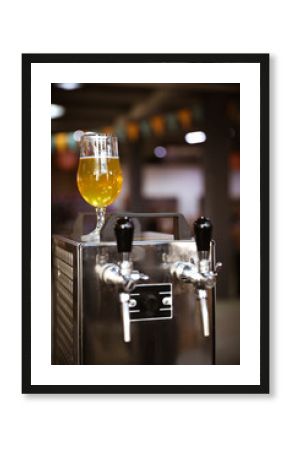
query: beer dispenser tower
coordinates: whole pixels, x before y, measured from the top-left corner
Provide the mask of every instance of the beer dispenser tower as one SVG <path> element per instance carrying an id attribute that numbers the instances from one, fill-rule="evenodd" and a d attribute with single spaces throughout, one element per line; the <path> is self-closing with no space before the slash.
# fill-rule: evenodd
<path id="1" fill-rule="evenodd" d="M 53 236 L 53 349 L 52 364 L 215 364 L 215 292 L 217 269 L 222 263 L 215 264 L 215 244 L 212 240 L 212 225 L 208 218 L 201 217 L 194 224 L 194 239 L 190 235 L 190 230 L 181 214 L 165 214 L 176 222 L 174 236 L 158 233 L 140 233 L 134 239 L 134 222 L 137 217 L 163 217 L 164 214 L 147 214 L 119 213 L 118 221 L 113 214 L 107 222 L 107 233 L 114 224 L 115 240 L 106 239 L 106 229 L 101 242 L 82 242 L 80 238 Z"/>

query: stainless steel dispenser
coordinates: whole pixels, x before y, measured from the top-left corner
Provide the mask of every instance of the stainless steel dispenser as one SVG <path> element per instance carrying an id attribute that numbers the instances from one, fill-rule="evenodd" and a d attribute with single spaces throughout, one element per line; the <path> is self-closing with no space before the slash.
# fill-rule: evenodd
<path id="1" fill-rule="evenodd" d="M 53 338 L 52 364 L 215 364 L 215 286 L 216 282 L 215 243 L 211 239 L 212 228 L 209 219 L 201 218 L 194 224 L 195 238 L 193 238 L 183 216 L 179 214 L 145 214 L 125 213 L 111 214 L 103 229 L 101 242 L 82 242 L 75 232 L 74 237 L 53 236 Z M 134 240 L 134 225 L 139 225 L 137 219 L 150 217 L 171 217 L 174 221 L 174 236 L 135 230 Z"/>

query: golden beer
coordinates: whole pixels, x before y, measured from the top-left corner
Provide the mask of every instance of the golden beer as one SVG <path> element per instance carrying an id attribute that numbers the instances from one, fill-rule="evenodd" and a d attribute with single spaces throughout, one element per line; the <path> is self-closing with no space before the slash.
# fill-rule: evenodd
<path id="1" fill-rule="evenodd" d="M 109 157 L 105 156 L 103 157 L 85 156 L 80 158 L 77 176 L 77 182 L 78 188 L 82 196 L 86 201 L 88 203 L 96 208 L 103 208 L 113 203 L 119 194 L 121 190 L 123 178 L 118 157 Z"/>

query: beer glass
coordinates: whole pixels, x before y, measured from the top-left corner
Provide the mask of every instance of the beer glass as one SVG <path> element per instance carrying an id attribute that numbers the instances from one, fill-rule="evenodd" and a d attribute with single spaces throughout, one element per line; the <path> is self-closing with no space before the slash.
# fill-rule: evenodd
<path id="1" fill-rule="evenodd" d="M 83 133 L 80 144 L 80 155 L 77 176 L 77 183 L 79 191 L 84 200 L 96 209 L 96 227 L 92 232 L 87 235 L 82 236 L 82 241 L 88 241 L 93 240 L 100 241 L 100 232 L 105 220 L 106 207 L 113 203 L 121 191 L 122 183 L 122 174 L 118 154 L 118 142 L 116 137 L 92 132 Z"/>

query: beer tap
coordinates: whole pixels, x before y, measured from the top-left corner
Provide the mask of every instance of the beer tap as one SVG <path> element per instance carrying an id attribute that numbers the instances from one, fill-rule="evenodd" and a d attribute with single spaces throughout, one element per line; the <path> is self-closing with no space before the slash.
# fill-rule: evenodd
<path id="1" fill-rule="evenodd" d="M 121 256 L 121 260 L 118 264 L 112 263 L 105 264 L 97 269 L 101 278 L 105 283 L 115 285 L 119 288 L 119 299 L 121 307 L 121 311 L 123 324 L 123 332 L 124 342 L 131 342 L 130 321 L 130 294 L 134 289 L 139 280 L 149 280 L 148 276 L 142 273 L 137 270 L 133 270 L 133 264 L 130 259 L 134 230 L 134 224 L 128 217 L 124 217 L 117 220 L 116 224 L 114 229 L 117 243 L 117 248 L 118 252 Z"/>
<path id="2" fill-rule="evenodd" d="M 220 263 L 215 264 L 214 272 L 211 268 L 210 246 L 212 235 L 212 225 L 209 219 L 201 216 L 194 224 L 194 231 L 197 250 L 197 256 L 196 260 L 191 259 L 188 261 L 176 261 L 171 267 L 171 273 L 183 282 L 192 284 L 197 298 L 199 300 L 203 333 L 206 338 L 210 335 L 210 329 L 208 307 L 207 303 L 208 289 L 212 289 L 215 287 L 217 274 L 217 269 L 223 265 Z"/>

